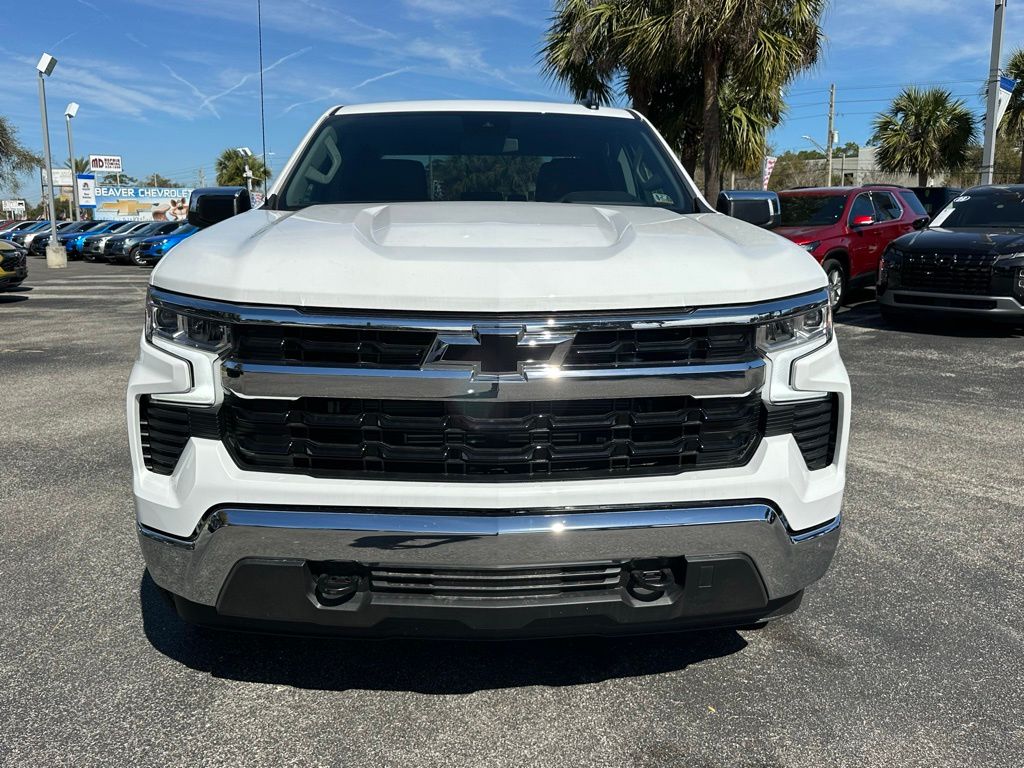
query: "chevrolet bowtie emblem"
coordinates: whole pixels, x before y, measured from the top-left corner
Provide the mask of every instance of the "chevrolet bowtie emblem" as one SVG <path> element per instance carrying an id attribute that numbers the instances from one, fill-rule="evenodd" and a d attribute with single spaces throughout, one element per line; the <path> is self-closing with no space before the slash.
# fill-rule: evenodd
<path id="1" fill-rule="evenodd" d="M 531 369 L 557 368 L 561 366 L 570 349 L 575 334 L 546 331 L 527 332 L 523 325 L 475 325 L 471 333 L 439 334 L 427 358 L 424 369 L 457 368 L 472 370 L 477 378 L 511 375 L 524 376 Z"/>

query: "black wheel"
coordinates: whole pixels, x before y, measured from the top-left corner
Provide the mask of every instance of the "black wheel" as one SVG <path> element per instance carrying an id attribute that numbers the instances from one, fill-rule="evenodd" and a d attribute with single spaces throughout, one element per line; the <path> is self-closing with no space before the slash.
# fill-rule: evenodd
<path id="1" fill-rule="evenodd" d="M 129 252 L 128 257 L 129 261 L 133 264 L 140 267 L 145 266 L 145 261 L 141 257 L 140 250 L 140 246 L 134 246 Z"/>
<path id="2" fill-rule="evenodd" d="M 83 251 L 82 259 L 86 262 L 96 262 L 97 260 L 95 254 Z"/>
<path id="3" fill-rule="evenodd" d="M 846 297 L 848 280 L 845 269 L 841 263 L 834 259 L 826 259 L 822 265 L 827 277 L 830 302 L 833 309 L 838 309 L 842 304 Z"/>

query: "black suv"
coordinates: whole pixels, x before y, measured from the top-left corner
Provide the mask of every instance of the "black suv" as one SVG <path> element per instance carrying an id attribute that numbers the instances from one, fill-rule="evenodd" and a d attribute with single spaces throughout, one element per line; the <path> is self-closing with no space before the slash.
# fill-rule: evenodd
<path id="1" fill-rule="evenodd" d="M 877 285 L 877 295 L 883 317 L 898 318 L 930 312 L 972 313 L 1024 325 L 1024 185 L 975 187 L 967 190 L 936 215 L 926 229 L 900 237 L 891 243 L 882 257 Z"/>

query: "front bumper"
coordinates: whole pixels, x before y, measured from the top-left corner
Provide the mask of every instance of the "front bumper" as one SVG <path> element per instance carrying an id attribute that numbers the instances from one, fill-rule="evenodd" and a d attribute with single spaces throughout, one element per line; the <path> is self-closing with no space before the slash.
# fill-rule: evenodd
<path id="1" fill-rule="evenodd" d="M 28 269 L 26 255 L 23 253 L 4 253 L 0 258 L 0 288 L 5 288 L 15 286 L 27 279 Z"/>
<path id="2" fill-rule="evenodd" d="M 981 296 L 960 294 L 930 293 L 891 288 L 878 295 L 878 302 L 884 306 L 907 314 L 919 312 L 982 316 L 998 320 L 1015 321 L 1024 320 L 1024 305 L 1014 297 L 1006 296 Z"/>
<path id="3" fill-rule="evenodd" d="M 182 405 L 215 406 L 223 401 L 222 361 L 213 353 L 144 339 L 129 383 L 127 408 L 137 517 L 143 552 L 155 583 L 175 595 L 182 615 L 201 622 L 258 623 L 271 627 L 377 634 L 543 634 L 639 632 L 695 626 L 747 624 L 795 609 L 803 589 L 825 574 L 837 543 L 849 431 L 850 387 L 835 341 L 797 359 L 768 360 L 764 398 L 777 402 L 838 395 L 839 413 L 834 459 L 823 469 L 810 470 L 792 433 L 764 436 L 746 465 L 678 474 L 534 482 L 451 482 L 352 477 L 322 477 L 240 469 L 221 440 L 191 436 L 168 476 L 147 470 L 142 452 L 139 400 L 144 396 Z M 454 571 L 457 578 L 502 581 L 501 570 L 576 568 L 595 563 L 622 573 L 622 581 L 597 594 L 566 593 L 483 600 L 445 595 L 377 594 L 370 585 L 338 606 L 317 599 L 318 578 L 336 567 L 347 569 L 368 586 L 375 568 Z M 656 600 L 636 600 L 628 590 L 629 573 L 649 566 L 672 571 L 672 585 Z M 772 375 L 772 365 L 785 365 L 786 380 Z"/>
<path id="4" fill-rule="evenodd" d="M 794 534 L 778 512 L 765 503 L 741 503 L 725 506 L 661 506 L 615 509 L 537 510 L 530 514 L 445 514 L 435 509 L 421 511 L 224 507 L 209 514 L 196 535 L 184 541 L 139 525 L 139 537 L 153 581 L 176 595 L 180 612 L 201 623 L 268 626 L 307 632 L 339 630 L 354 634 L 483 635 L 543 635 L 585 632 L 603 634 L 743 624 L 772 618 L 795 609 L 803 588 L 823 576 L 833 557 L 839 534 L 839 517 L 803 534 Z M 580 583 L 565 584 L 549 564 L 559 564 L 571 572 L 593 563 L 612 576 L 594 590 Z M 356 582 L 343 601 L 328 599 L 317 586 L 324 573 L 338 573 L 340 568 Z M 635 590 L 633 571 L 670 573 L 661 594 Z M 408 589 L 378 588 L 374 573 L 399 574 Z M 443 585 L 468 582 L 472 591 L 454 596 Z M 546 570 L 524 575 L 523 564 L 547 565 Z"/>

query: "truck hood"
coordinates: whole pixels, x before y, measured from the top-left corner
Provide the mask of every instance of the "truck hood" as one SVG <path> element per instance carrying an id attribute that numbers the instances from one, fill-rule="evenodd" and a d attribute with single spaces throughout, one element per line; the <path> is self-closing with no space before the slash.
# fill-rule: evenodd
<path id="1" fill-rule="evenodd" d="M 532 312 L 662 308 L 755 302 L 813 291 L 826 285 L 822 269 L 807 252 L 775 234 L 717 213 L 682 215 L 651 208 L 515 202 L 434 202 L 364 205 L 319 205 L 292 212 L 253 210 L 198 233 L 176 247 L 155 269 L 150 282 L 161 289 L 225 301 L 325 308 L 437 312 Z"/>

